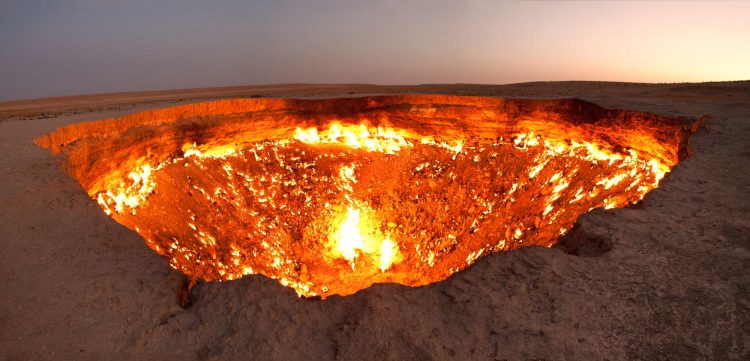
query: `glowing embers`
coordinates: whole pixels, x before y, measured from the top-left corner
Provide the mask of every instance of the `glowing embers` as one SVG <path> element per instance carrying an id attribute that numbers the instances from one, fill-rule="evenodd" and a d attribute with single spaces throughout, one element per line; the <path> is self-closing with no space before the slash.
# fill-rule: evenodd
<path id="1" fill-rule="evenodd" d="M 471 138 L 443 142 L 394 129 L 334 125 L 322 130 L 299 129 L 291 139 L 208 147 L 190 144 L 182 148 L 183 155 L 149 167 L 150 173 L 139 172 L 98 195 L 101 204 L 116 219 L 144 236 L 150 247 L 169 258 L 172 266 L 189 275 L 209 280 L 231 280 L 256 272 L 276 279 L 305 296 L 353 293 L 380 281 L 419 286 L 444 279 L 488 253 L 531 245 L 551 246 L 574 222 L 577 217 L 595 207 L 617 207 L 636 201 L 656 185 L 669 167 L 651 159 L 641 159 L 634 150 L 624 148 L 619 152 L 611 152 L 584 141 L 546 139 L 530 131 L 495 139 Z M 120 194 L 140 200 L 136 203 L 116 202 Z"/>

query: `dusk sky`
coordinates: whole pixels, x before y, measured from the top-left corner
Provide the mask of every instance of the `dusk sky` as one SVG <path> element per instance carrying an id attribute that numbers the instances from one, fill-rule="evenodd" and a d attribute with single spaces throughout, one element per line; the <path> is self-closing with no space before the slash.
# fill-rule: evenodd
<path id="1" fill-rule="evenodd" d="M 471 83 L 495 84 L 549 80 L 600 80 L 646 82 L 665 82 L 735 80 L 750 80 L 750 1 L 390 1 L 200 1 L 0 0 L 0 100 L 105 92 L 280 83 L 369 83 L 382 84 Z"/>

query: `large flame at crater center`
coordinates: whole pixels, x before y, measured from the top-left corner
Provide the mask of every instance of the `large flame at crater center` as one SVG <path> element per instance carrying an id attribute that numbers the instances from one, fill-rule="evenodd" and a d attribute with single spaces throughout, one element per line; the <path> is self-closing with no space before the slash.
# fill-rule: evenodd
<path id="1" fill-rule="evenodd" d="M 331 238 L 338 252 L 336 255 L 349 261 L 353 270 L 355 269 L 359 256 L 363 256 L 371 259 L 371 264 L 378 267 L 382 272 L 389 269 L 398 253 L 398 247 L 388 236 L 384 236 L 377 231 L 377 227 L 367 213 L 359 209 L 352 207 L 348 207 L 344 218 Z"/>

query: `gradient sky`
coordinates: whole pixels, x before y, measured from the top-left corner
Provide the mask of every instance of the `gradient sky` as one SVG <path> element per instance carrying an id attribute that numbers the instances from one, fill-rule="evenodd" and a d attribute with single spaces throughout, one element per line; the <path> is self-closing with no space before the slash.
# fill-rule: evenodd
<path id="1" fill-rule="evenodd" d="M 42 0 L 0 0 L 0 100 L 104 92 L 297 82 L 403 84 L 434 83 L 505 83 L 544 80 L 602 80 L 647 82 L 750 80 L 750 1 L 408 1 L 319 1 L 168 0 L 164 1 Z"/>

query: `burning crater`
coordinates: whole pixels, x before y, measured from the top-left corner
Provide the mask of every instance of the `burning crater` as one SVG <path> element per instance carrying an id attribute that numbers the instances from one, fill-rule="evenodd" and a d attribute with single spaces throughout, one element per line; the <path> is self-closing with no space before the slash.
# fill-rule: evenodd
<path id="1" fill-rule="evenodd" d="M 496 98 L 414 95 L 317 100 L 254 99 L 213 101 L 144 112 L 110 120 L 70 125 L 38 139 L 36 143 L 66 155 L 65 168 L 113 219 L 143 236 L 150 248 L 167 258 L 170 265 L 196 280 L 230 280 L 258 273 L 275 279 L 304 296 L 348 295 L 376 283 L 389 282 L 417 286 L 439 281 L 467 267 L 484 254 L 534 245 L 551 246 L 571 228 L 578 216 L 596 207 L 621 207 L 641 200 L 689 150 L 687 140 L 700 123 L 645 113 L 605 109 L 579 100 L 512 100 Z"/>

